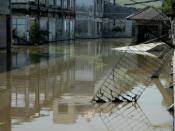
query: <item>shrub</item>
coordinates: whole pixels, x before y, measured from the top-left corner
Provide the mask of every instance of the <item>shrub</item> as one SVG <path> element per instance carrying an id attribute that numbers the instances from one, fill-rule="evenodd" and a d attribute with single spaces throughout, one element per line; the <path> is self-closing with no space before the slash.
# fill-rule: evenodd
<path id="1" fill-rule="evenodd" d="M 124 27 L 120 27 L 119 26 L 115 27 L 111 30 L 114 32 L 124 32 L 125 28 Z"/>
<path id="2" fill-rule="evenodd" d="M 172 11 L 172 0 L 163 0 L 162 9 L 164 13 L 171 13 Z"/>
<path id="3" fill-rule="evenodd" d="M 35 44 L 39 44 L 39 40 L 40 36 L 39 31 L 40 33 L 40 28 L 38 22 L 32 22 L 32 24 L 30 26 L 29 37 L 31 42 Z"/>

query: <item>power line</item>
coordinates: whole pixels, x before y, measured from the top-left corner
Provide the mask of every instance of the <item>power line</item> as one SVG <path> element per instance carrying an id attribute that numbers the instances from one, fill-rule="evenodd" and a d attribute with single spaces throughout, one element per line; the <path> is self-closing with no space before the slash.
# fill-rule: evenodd
<path id="1" fill-rule="evenodd" d="M 157 2 L 162 0 L 152 0 L 142 1 L 141 3 L 141 1 L 129 0 L 133 2 L 134 3 L 123 4 L 126 5 L 135 5 L 139 4 L 144 5 L 148 3 Z"/>

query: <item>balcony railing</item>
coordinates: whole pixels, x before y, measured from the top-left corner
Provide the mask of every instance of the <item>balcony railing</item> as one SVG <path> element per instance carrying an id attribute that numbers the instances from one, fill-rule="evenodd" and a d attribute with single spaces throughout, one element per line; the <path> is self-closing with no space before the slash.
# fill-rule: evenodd
<path id="1" fill-rule="evenodd" d="M 75 9 L 71 7 L 72 8 L 68 8 L 66 9 L 60 6 L 56 5 L 51 5 L 41 4 L 40 2 L 39 6 L 36 2 L 32 1 L 33 2 L 12 2 L 11 5 L 12 11 L 16 11 L 17 12 L 22 10 L 23 11 L 37 11 L 51 13 L 60 13 L 72 16 L 76 15 L 75 14 Z"/>

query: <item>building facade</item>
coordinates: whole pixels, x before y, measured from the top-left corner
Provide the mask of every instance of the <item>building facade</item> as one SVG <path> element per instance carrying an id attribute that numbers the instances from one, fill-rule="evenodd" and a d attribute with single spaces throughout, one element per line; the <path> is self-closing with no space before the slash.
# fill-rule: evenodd
<path id="1" fill-rule="evenodd" d="M 159 39 L 164 42 L 170 42 L 168 33 L 169 33 L 171 27 L 170 26 L 170 22 L 168 17 L 163 13 L 159 10 L 153 7 L 145 7 L 145 8 L 138 12 L 127 17 L 129 20 L 133 20 L 135 24 L 135 32 L 134 37 L 135 37 L 134 41 L 137 43 L 141 43 L 147 41 L 153 40 L 157 40 Z"/>
<path id="2" fill-rule="evenodd" d="M 76 0 L 76 21 L 75 28 L 76 32 L 75 34 L 76 38 L 97 38 L 101 37 L 102 27 L 102 19 L 103 15 L 104 5 L 105 0 Z"/>
<path id="3" fill-rule="evenodd" d="M 0 29 L 1 27 L 0 34 L 0 48 L 4 48 L 5 50 L 5 48 L 10 49 L 11 42 L 11 38 L 10 23 L 10 6 L 9 6 L 10 4 L 8 0 L 7 1 L 1 0 L 0 1 Z"/>
<path id="4" fill-rule="evenodd" d="M 13 0 L 11 1 L 12 13 L 12 24 L 14 43 L 21 43 L 26 44 L 30 43 L 30 33 L 32 26 L 37 21 L 39 24 L 39 29 L 46 34 L 43 36 L 44 42 L 50 41 L 49 42 L 53 41 L 74 39 L 74 27 L 75 19 L 74 21 L 75 15 L 75 0 Z"/>
<path id="5" fill-rule="evenodd" d="M 31 33 L 34 25 L 37 21 L 39 24 L 39 28 L 43 35 L 40 39 L 44 43 L 62 40 L 68 40 L 88 38 L 92 38 L 115 37 L 115 38 L 122 37 L 132 37 L 132 22 L 127 20 L 126 16 L 130 15 L 135 10 L 131 8 L 122 7 L 116 4 L 116 0 L 55 0 L 11 0 L 12 14 L 12 21 L 13 39 L 13 43 L 30 44 L 31 35 L 35 33 Z"/>
<path id="6" fill-rule="evenodd" d="M 127 20 L 126 18 L 129 14 L 130 15 L 136 11 L 136 9 L 134 8 L 129 8 L 118 4 L 118 1 L 114 0 L 107 0 L 105 1 L 104 10 L 103 21 L 102 36 L 105 37 L 131 37 L 132 35 L 132 31 L 133 25 L 132 21 Z"/>

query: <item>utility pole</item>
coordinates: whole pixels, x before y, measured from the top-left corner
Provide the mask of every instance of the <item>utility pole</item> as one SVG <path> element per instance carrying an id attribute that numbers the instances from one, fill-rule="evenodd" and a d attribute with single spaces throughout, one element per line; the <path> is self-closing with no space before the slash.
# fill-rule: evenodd
<path id="1" fill-rule="evenodd" d="M 160 1 L 162 0 L 148 0 L 142 1 L 130 0 L 132 3 L 130 3 L 124 4 L 128 6 L 133 5 L 144 5 L 145 7 L 145 4 L 156 2 Z"/>
<path id="2" fill-rule="evenodd" d="M 7 26 L 7 53 L 9 53 L 10 55 L 11 51 L 12 37 L 11 24 L 11 15 L 10 14 L 6 16 Z"/>
<path id="3" fill-rule="evenodd" d="M 37 0 L 37 20 L 36 21 L 38 25 L 37 24 L 38 28 L 38 31 L 37 31 L 39 34 L 40 30 L 40 0 Z M 40 44 L 40 36 L 37 40 L 37 44 Z M 41 36 L 40 35 L 40 34 L 37 35 Z"/>
<path id="4" fill-rule="evenodd" d="M 7 53 L 10 54 L 11 52 L 12 37 L 11 22 L 11 0 L 8 0 L 8 4 L 9 4 L 7 11 L 8 9 L 8 14 L 6 14 L 6 37 L 7 35 L 6 40 L 6 44 L 7 42 L 6 49 Z"/>

